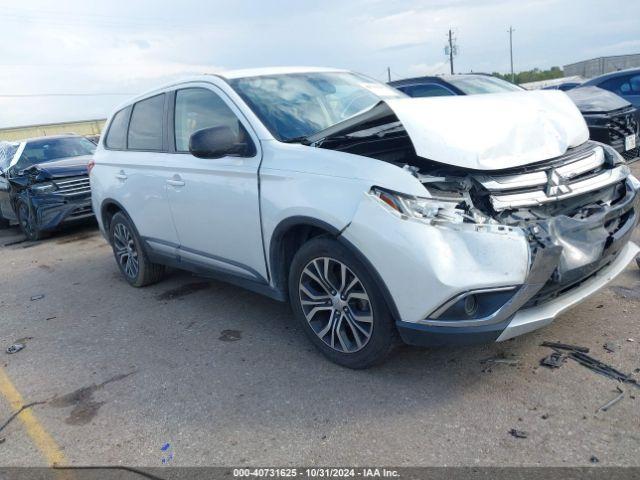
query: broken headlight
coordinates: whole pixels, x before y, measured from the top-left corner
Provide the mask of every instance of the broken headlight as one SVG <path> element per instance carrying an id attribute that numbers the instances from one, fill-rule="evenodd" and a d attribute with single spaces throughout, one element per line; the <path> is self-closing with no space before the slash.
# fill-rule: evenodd
<path id="1" fill-rule="evenodd" d="M 45 182 L 47 183 L 43 183 L 31 186 L 31 191 L 37 194 L 50 193 L 56 190 L 57 190 L 57 186 L 52 182 Z"/>
<path id="2" fill-rule="evenodd" d="M 386 206 L 400 215 L 426 221 L 441 221 L 455 223 L 461 223 L 468 217 L 462 209 L 458 208 L 459 202 L 435 197 L 431 198 L 411 196 L 379 188 L 380 187 L 373 187 L 370 193 L 381 201 Z"/>

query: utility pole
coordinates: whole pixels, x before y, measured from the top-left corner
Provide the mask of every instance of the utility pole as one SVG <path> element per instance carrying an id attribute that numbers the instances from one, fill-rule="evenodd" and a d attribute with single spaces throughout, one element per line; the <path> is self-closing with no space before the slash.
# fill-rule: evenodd
<path id="1" fill-rule="evenodd" d="M 451 28 L 448 32 L 449 53 L 450 67 L 450 72 L 452 76 L 454 73 L 453 59 L 454 51 L 452 32 Z"/>
<path id="2" fill-rule="evenodd" d="M 392 81 L 391 80 L 391 76 L 390 67 L 387 67 L 388 82 Z"/>
<path id="3" fill-rule="evenodd" d="M 510 55 L 511 80 L 513 84 L 514 82 L 515 84 L 515 79 L 513 63 L 513 54 L 512 35 L 514 30 L 512 26 L 511 25 L 508 31 L 509 35 Z"/>

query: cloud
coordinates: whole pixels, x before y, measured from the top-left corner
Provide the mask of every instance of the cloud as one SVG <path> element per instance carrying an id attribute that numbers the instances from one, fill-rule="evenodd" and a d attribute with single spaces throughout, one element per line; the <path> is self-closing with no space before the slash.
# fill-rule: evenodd
<path id="1" fill-rule="evenodd" d="M 637 21 L 640 16 L 640 2 L 616 2 L 604 9 L 601 0 L 582 0 L 578 9 L 574 3 L 557 0 L 365 0 L 306 2 L 295 0 L 236 1 L 164 0 L 114 0 L 101 4 L 77 0 L 66 0 L 53 6 L 49 0 L 4 0 L 0 36 L 0 93 L 45 93 L 66 92 L 135 94 L 181 76 L 213 70 L 280 65 L 319 65 L 349 68 L 385 81 L 388 66 L 394 78 L 448 72 L 444 50 L 448 28 L 455 30 L 460 51 L 455 60 L 456 71 L 505 71 L 509 70 L 508 27 L 514 25 L 514 58 L 516 70 L 561 65 L 596 56 L 639 51 Z M 127 96 L 86 97 L 81 100 L 68 98 L 9 99 L 0 97 L 0 127 L 103 116 Z"/>

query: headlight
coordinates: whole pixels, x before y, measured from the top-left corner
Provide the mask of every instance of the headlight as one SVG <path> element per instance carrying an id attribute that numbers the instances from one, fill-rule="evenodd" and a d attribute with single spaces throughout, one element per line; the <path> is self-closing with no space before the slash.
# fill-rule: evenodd
<path id="1" fill-rule="evenodd" d="M 378 187 L 373 187 L 370 193 L 379 199 L 382 203 L 395 212 L 400 215 L 430 222 L 441 221 L 453 223 L 462 223 L 468 217 L 462 209 L 457 208 L 460 202 L 436 198 L 431 198 L 417 197 L 403 194 L 382 189 Z"/>
<path id="2" fill-rule="evenodd" d="M 54 191 L 57 189 L 56 185 L 52 182 L 46 182 L 48 183 L 43 183 L 32 186 L 31 189 L 34 193 L 40 194 L 45 193 L 49 193 Z"/>

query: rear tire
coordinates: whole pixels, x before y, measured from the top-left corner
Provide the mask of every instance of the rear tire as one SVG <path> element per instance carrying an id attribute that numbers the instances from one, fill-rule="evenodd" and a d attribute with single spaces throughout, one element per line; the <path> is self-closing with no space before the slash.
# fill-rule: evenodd
<path id="1" fill-rule="evenodd" d="M 23 201 L 19 201 L 16 206 L 17 217 L 20 228 L 26 238 L 30 241 L 37 241 L 42 239 L 45 237 L 45 233 L 38 229 L 36 219 L 33 217 L 32 212 L 27 203 Z"/>
<path id="2" fill-rule="evenodd" d="M 113 217 L 110 223 L 109 236 L 117 265 L 128 283 L 135 287 L 142 287 L 156 283 L 162 279 L 164 275 L 165 269 L 163 265 L 152 263 L 148 258 L 142 246 L 142 242 L 134 226 L 127 216 L 118 211 Z"/>
<path id="3" fill-rule="evenodd" d="M 330 360 L 340 365 L 354 369 L 368 368 L 385 360 L 397 342 L 398 335 L 395 324 L 378 285 L 363 263 L 345 247 L 332 238 L 318 237 L 304 244 L 294 257 L 289 274 L 289 296 L 293 311 L 312 343 Z"/>

